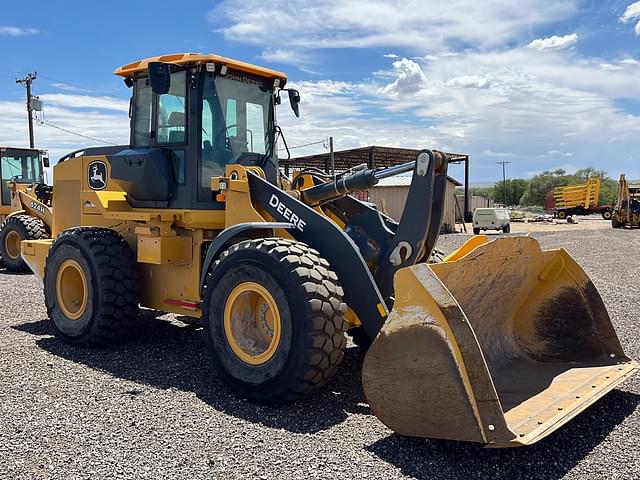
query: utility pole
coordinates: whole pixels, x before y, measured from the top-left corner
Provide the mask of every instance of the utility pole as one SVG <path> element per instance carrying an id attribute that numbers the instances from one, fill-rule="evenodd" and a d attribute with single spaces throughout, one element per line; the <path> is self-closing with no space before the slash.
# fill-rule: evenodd
<path id="1" fill-rule="evenodd" d="M 335 177 L 335 160 L 333 142 L 333 136 L 330 136 L 329 139 L 330 156 L 331 170 L 332 175 Z"/>
<path id="2" fill-rule="evenodd" d="M 32 102 L 31 87 L 32 82 L 37 78 L 37 72 L 27 74 L 23 79 L 17 79 L 16 83 L 26 87 L 27 105 L 28 118 L 29 134 L 29 142 L 30 148 L 34 148 L 33 116 L 32 114 L 33 108 Z"/>
<path id="3" fill-rule="evenodd" d="M 506 164 L 512 163 L 509 161 L 503 161 L 495 163 L 500 164 L 502 165 L 503 181 L 504 201 L 504 205 L 506 208 L 507 204 L 507 196 L 506 175 L 505 168 Z"/>

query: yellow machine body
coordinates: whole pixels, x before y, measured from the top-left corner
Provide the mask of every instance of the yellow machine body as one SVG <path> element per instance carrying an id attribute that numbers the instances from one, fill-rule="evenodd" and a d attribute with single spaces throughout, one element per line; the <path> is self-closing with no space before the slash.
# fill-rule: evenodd
<path id="1" fill-rule="evenodd" d="M 47 252 L 56 236 L 66 229 L 78 226 L 98 226 L 107 227 L 121 234 L 136 253 L 139 264 L 142 284 L 142 306 L 194 317 L 200 317 L 200 285 L 202 252 L 221 230 L 236 224 L 249 221 L 262 222 L 272 220 L 257 213 L 251 202 L 245 166 L 227 165 L 228 175 L 224 180 L 228 186 L 224 210 L 196 210 L 133 208 L 127 203 L 125 192 L 111 176 L 110 167 L 104 156 L 79 156 L 54 166 L 55 213 L 52 224 L 52 239 L 23 242 L 22 249 L 23 258 L 37 275 L 43 278 Z M 107 169 L 107 184 L 104 190 L 97 191 L 90 188 L 85 173 L 90 163 L 98 160 L 106 161 Z M 229 178 L 233 174 L 236 179 Z"/>

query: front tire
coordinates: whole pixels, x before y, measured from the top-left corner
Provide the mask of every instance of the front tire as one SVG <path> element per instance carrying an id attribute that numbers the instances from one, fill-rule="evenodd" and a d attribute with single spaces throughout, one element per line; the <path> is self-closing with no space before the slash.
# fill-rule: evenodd
<path id="1" fill-rule="evenodd" d="M 622 228 L 622 224 L 614 214 L 611 219 L 612 228 Z"/>
<path id="2" fill-rule="evenodd" d="M 611 220 L 612 218 L 612 212 L 609 210 L 604 210 L 602 213 L 602 218 L 605 220 Z"/>
<path id="3" fill-rule="evenodd" d="M 567 216 L 567 211 L 563 210 L 561 210 L 557 212 L 557 218 L 562 219 L 566 219 L 568 215 Z"/>
<path id="4" fill-rule="evenodd" d="M 473 232 L 475 235 L 479 235 L 480 233 L 480 228 L 473 228 Z"/>
<path id="5" fill-rule="evenodd" d="M 139 282 L 136 259 L 125 240 L 115 231 L 104 228 L 81 227 L 67 230 L 61 233 L 54 242 L 46 262 L 44 278 L 45 302 L 56 335 L 66 342 L 75 345 L 94 345 L 112 343 L 126 336 L 135 323 L 139 310 Z"/>
<path id="6" fill-rule="evenodd" d="M 47 229 L 43 221 L 38 218 L 25 214 L 17 214 L 9 217 L 5 220 L 0 228 L 0 255 L 7 271 L 18 273 L 27 272 L 31 272 L 28 266 L 21 257 L 21 242 L 24 240 L 36 240 L 48 237 Z"/>
<path id="7" fill-rule="evenodd" d="M 510 225 L 505 225 L 507 226 L 504 226 L 502 230 L 504 234 L 505 233 L 510 233 Z"/>
<path id="8" fill-rule="evenodd" d="M 246 398 L 268 402 L 293 401 L 328 382 L 335 374 L 342 360 L 346 339 L 344 333 L 347 327 L 344 317 L 347 306 L 342 300 L 343 292 L 335 273 L 330 270 L 328 262 L 306 244 L 279 238 L 242 241 L 221 254 L 208 274 L 203 293 L 203 334 L 217 370 L 224 381 L 234 390 Z"/>

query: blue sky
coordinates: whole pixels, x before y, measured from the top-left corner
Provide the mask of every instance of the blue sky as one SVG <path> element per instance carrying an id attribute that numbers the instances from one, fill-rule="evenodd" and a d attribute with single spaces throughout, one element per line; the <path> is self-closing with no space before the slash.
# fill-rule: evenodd
<path id="1" fill-rule="evenodd" d="M 606 169 L 615 179 L 621 171 L 640 179 L 640 2 L 625 1 L 535 0 L 474 0 L 367 2 L 352 0 L 271 0 L 190 1 L 170 10 L 165 3 L 148 1 L 60 2 L 38 1 L 5 4 L 0 22 L 0 144 L 23 144 L 27 141 L 23 88 L 15 84 L 15 78 L 33 69 L 39 72 L 33 91 L 45 101 L 45 120 L 60 127 L 112 143 L 128 142 L 127 108 L 129 91 L 112 72 L 118 66 L 144 57 L 183 51 L 213 52 L 284 70 L 302 93 L 302 117 L 296 120 L 286 108 L 278 116 L 291 146 L 313 142 L 333 134 L 338 149 L 372 144 L 440 149 L 471 154 L 472 183 L 494 182 L 502 173 L 497 161 L 508 160 L 508 177 L 528 177 L 545 169 L 564 168 L 570 171 L 587 166 Z M 36 144 L 51 151 L 53 157 L 97 142 L 68 134 L 47 125 L 36 124 Z M 322 152 L 322 144 L 295 151 L 300 154 Z"/>

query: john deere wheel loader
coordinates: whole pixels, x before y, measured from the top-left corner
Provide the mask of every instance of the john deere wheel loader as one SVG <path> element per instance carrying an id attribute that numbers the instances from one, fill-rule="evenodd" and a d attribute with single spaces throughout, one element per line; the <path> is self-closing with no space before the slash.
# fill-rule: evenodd
<path id="1" fill-rule="evenodd" d="M 30 269 L 21 257 L 21 249 L 20 244 L 21 240 L 48 238 L 51 220 L 51 187 L 45 184 L 43 166 L 49 167 L 48 156 L 46 152 L 38 149 L 7 147 L 0 147 L 0 262 L 9 272 L 26 272 Z"/>
<path id="2" fill-rule="evenodd" d="M 214 55 L 178 54 L 140 60 L 115 70 L 133 90 L 130 146 L 73 153 L 55 165 L 53 239 L 23 241 L 23 257 L 44 281 L 45 304 L 57 335 L 69 344 L 100 344 L 124 337 L 135 322 L 139 306 L 200 318 L 206 344 L 222 379 L 243 396 L 260 401 L 292 401 L 330 381 L 341 361 L 348 329 L 372 342 L 364 361 L 362 384 L 372 410 L 389 427 L 405 435 L 474 441 L 496 446 L 528 445 L 549 434 L 627 378 L 638 366 L 624 354 L 598 291 L 565 250 L 542 251 L 534 238 L 504 237 L 491 242 L 479 235 L 438 264 L 426 264 L 437 239 L 442 215 L 448 159 L 442 152 L 422 150 L 414 161 L 385 169 L 356 169 L 334 178 L 309 168 L 288 179 L 281 173 L 275 145 L 281 131 L 275 121 L 275 110 L 285 91 L 297 115 L 299 93 L 285 88 L 285 74 Z M 414 174 L 401 222 L 396 223 L 348 194 L 371 187 L 383 178 L 410 170 Z M 499 295 L 501 309 L 493 308 Z"/>

